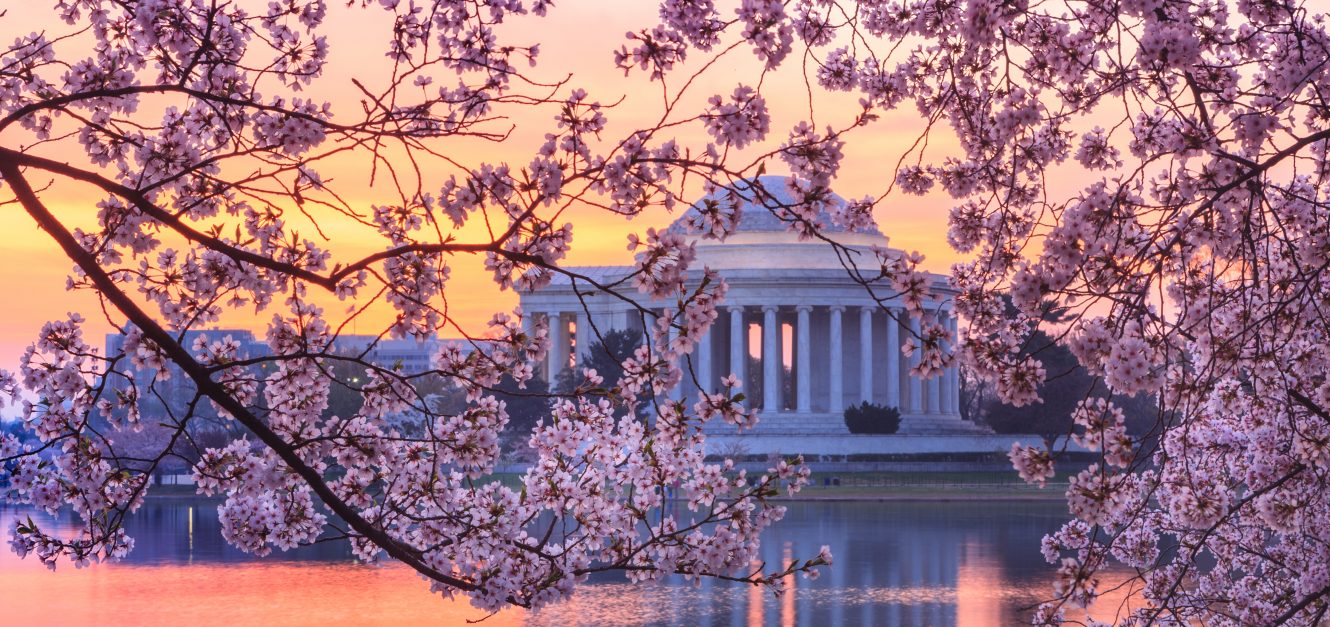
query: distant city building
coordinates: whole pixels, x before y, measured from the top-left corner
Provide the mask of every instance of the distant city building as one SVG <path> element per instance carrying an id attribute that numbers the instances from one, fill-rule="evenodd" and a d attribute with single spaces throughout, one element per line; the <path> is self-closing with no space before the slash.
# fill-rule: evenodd
<path id="1" fill-rule="evenodd" d="M 901 345 L 919 325 L 904 314 L 904 303 L 893 299 L 880 304 L 849 273 L 834 248 L 819 240 L 801 241 L 769 208 L 757 204 L 752 182 L 741 183 L 741 214 L 736 230 L 723 242 L 691 235 L 698 255 L 689 272 L 696 282 L 704 265 L 719 272 L 730 287 L 719 319 L 689 357 L 700 385 L 716 391 L 722 377 L 733 371 L 741 380 L 760 382 L 760 397 L 748 388 L 749 401 L 762 409 L 762 421 L 750 434 L 811 435 L 848 434 L 842 415 L 847 406 L 865 401 L 899 408 L 903 416 L 901 434 L 971 434 L 983 431 L 959 417 L 959 377 L 955 366 L 926 381 L 908 374 L 918 355 L 904 357 Z M 559 274 L 548 287 L 521 293 L 521 306 L 528 315 L 548 321 L 554 342 L 543 374 L 550 378 L 571 365 L 594 344 L 595 333 L 616 329 L 643 330 L 642 314 L 621 299 Z M 819 217 L 824 235 L 858 252 L 860 266 L 870 276 L 876 272 L 876 258 L 870 249 L 887 247 L 888 239 L 875 227 L 853 232 L 833 226 L 825 210 Z M 954 292 L 943 275 L 929 274 L 926 310 L 955 334 L 958 324 L 951 305 Z M 619 281 L 634 271 L 632 266 L 568 267 L 605 285 Z M 794 205 L 784 177 L 768 176 L 758 179 L 776 207 Z M 729 202 L 723 197 L 703 198 L 668 229 L 688 235 L 687 225 L 702 202 Z M 695 395 L 698 388 L 689 377 L 676 394 Z M 879 297 L 893 294 L 888 286 L 877 287 Z M 838 195 L 829 202 L 845 203 Z"/>
<path id="2" fill-rule="evenodd" d="M 355 359 L 384 369 L 395 370 L 408 375 L 419 374 L 433 369 L 437 355 L 446 346 L 455 345 L 464 353 L 470 352 L 474 346 L 466 340 L 430 338 L 424 340 L 383 338 L 367 335 L 340 335 L 334 339 L 326 353 Z M 164 379 L 156 373 L 134 369 L 127 359 L 116 369 L 121 372 L 131 371 L 140 386 L 153 381 L 152 394 L 141 388 L 140 411 L 146 416 L 183 415 L 196 393 L 196 386 L 175 364 L 168 364 L 169 376 Z M 185 331 L 182 344 L 187 350 L 192 350 L 197 337 L 203 336 L 212 341 L 229 337 L 240 344 L 238 359 L 254 359 L 270 356 L 271 351 L 266 341 L 255 336 L 252 331 L 239 329 L 208 329 Z M 107 334 L 106 339 L 106 355 L 118 356 L 123 350 L 125 338 L 124 334 Z M 208 403 L 200 403 L 195 412 L 207 415 L 213 413 Z M 110 384 L 122 389 L 125 384 L 123 379 L 113 378 Z"/>
<path id="3" fill-rule="evenodd" d="M 330 352 L 342 355 L 356 356 L 367 362 L 383 368 L 398 369 L 405 374 L 418 374 L 435 368 L 437 354 L 446 346 L 456 346 L 464 353 L 468 353 L 474 347 L 466 340 L 429 338 L 425 340 L 380 338 L 376 336 L 360 335 L 344 335 L 336 338 L 333 343 Z"/>
<path id="4" fill-rule="evenodd" d="M 197 389 L 191 380 L 174 364 L 168 363 L 165 374 L 135 368 L 132 364 L 131 356 L 127 355 L 114 368 L 119 373 L 132 374 L 139 391 L 139 412 L 146 417 L 172 416 L 178 418 L 183 417 L 195 395 Z M 220 340 L 228 335 L 241 345 L 236 355 L 241 359 L 268 354 L 267 344 L 256 339 L 252 332 L 238 329 L 202 331 L 185 331 L 181 345 L 192 351 L 193 344 L 199 336 Z M 121 355 L 124 350 L 125 335 L 117 333 L 106 335 L 106 354 L 109 358 Z M 109 385 L 117 389 L 126 389 L 128 385 L 124 378 L 116 376 L 109 379 Z M 197 409 L 208 415 L 214 414 L 207 402 L 198 404 Z M 151 383 L 152 389 L 148 390 L 146 386 Z"/>

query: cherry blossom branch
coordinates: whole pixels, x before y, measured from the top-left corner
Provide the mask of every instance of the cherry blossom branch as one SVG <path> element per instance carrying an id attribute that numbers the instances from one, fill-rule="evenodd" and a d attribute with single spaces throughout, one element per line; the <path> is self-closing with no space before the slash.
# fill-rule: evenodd
<path id="1" fill-rule="evenodd" d="M 315 491 L 326 505 L 360 535 L 371 540 L 392 556 L 433 580 L 464 590 L 475 590 L 474 584 L 440 572 L 420 561 L 415 554 L 366 520 L 334 494 L 319 473 L 305 463 L 280 437 L 212 380 L 205 369 L 159 325 L 118 287 L 94 259 L 44 206 L 34 193 L 15 163 L 0 159 L 0 174 L 12 189 L 27 212 L 57 243 L 65 253 L 97 286 L 102 294 L 139 329 L 171 358 L 194 382 L 201 392 L 220 405 L 272 450 Z"/>

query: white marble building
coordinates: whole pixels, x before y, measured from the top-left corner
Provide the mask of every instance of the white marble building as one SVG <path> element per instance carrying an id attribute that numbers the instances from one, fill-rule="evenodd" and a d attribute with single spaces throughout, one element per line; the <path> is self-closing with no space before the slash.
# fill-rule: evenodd
<path id="1" fill-rule="evenodd" d="M 723 376 L 734 371 L 745 382 L 757 379 L 744 369 L 755 366 L 761 374 L 761 397 L 748 400 L 762 409 L 760 425 L 748 433 L 786 436 L 847 434 L 842 415 L 847 406 L 865 401 L 901 408 L 903 434 L 959 434 L 980 431 L 958 416 L 958 373 L 954 367 L 926 381 L 909 375 L 911 360 L 900 351 L 910 323 L 900 302 L 888 300 L 880 304 L 850 276 L 833 247 L 819 241 L 801 242 L 767 207 L 751 205 L 754 193 L 747 193 L 737 231 L 723 242 L 697 238 L 694 268 L 709 267 L 719 272 L 730 286 L 720 317 L 690 357 L 699 384 L 715 389 Z M 561 371 L 596 342 L 596 335 L 611 329 L 642 329 L 642 315 L 622 300 L 560 275 L 550 286 L 520 295 L 523 311 L 549 321 L 554 344 L 544 374 Z M 860 264 L 870 276 L 876 265 L 868 247 L 887 247 L 887 237 L 877 230 L 850 232 L 828 226 L 824 232 L 836 241 L 863 253 Z M 950 309 L 953 292 L 942 275 L 929 275 L 932 297 L 925 307 L 955 331 L 957 322 Z M 631 265 L 574 268 L 602 284 L 611 284 L 631 272 Z M 768 176 L 759 180 L 776 203 L 792 203 L 782 177 Z M 698 386 L 689 380 L 675 394 L 694 395 Z M 626 283 L 620 291 L 635 299 L 643 297 Z M 669 227 L 683 232 L 686 216 Z M 890 295 L 890 288 L 877 287 L 878 296 Z"/>

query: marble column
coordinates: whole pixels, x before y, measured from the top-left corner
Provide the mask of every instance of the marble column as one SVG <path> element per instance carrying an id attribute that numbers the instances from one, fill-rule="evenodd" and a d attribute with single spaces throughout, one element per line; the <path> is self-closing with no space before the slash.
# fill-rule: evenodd
<path id="1" fill-rule="evenodd" d="M 594 334 L 590 323 L 588 314 L 584 310 L 578 312 L 576 316 L 576 326 L 575 330 L 576 346 L 576 353 L 577 357 L 574 367 L 580 368 L 584 360 L 589 356 Z"/>
<path id="2" fill-rule="evenodd" d="M 860 397 L 863 402 L 873 402 L 873 360 L 874 356 L 872 336 L 872 320 L 873 306 L 866 306 L 861 309 L 860 318 L 860 340 L 861 346 L 860 353 L 861 357 L 860 374 Z"/>
<path id="3" fill-rule="evenodd" d="M 947 368 L 946 373 L 944 392 L 944 409 L 945 413 L 954 415 L 959 413 L 959 384 L 958 359 L 953 359 L 953 365 Z M 958 330 L 957 319 L 954 312 L 949 312 L 947 319 L 947 328 L 950 333 L 951 340 L 948 344 L 949 348 L 954 350 L 958 343 Z"/>
<path id="4" fill-rule="evenodd" d="M 522 333 L 529 341 L 533 338 L 536 325 L 537 312 L 523 310 L 522 314 L 521 325 Z M 533 370 L 533 375 L 539 376 L 542 364 L 533 362 L 530 363 Z"/>
<path id="5" fill-rule="evenodd" d="M 893 308 L 888 311 L 890 315 L 887 324 L 887 345 L 886 352 L 887 374 L 887 394 L 886 406 L 901 408 L 902 404 L 900 383 L 901 371 L 901 357 L 899 332 L 900 326 L 899 318 L 905 314 L 901 308 Z"/>
<path id="6" fill-rule="evenodd" d="M 762 359 L 763 365 L 763 412 L 774 413 L 781 411 L 780 402 L 780 384 L 781 356 L 779 352 L 778 335 L 780 331 L 777 318 L 778 307 L 774 306 L 764 306 L 762 310 L 764 314 Z"/>
<path id="7" fill-rule="evenodd" d="M 830 307 L 829 331 L 830 339 L 829 354 L 830 358 L 829 397 L 829 411 L 834 414 L 840 414 L 844 411 L 843 378 L 842 314 L 844 307 L 836 305 Z"/>
<path id="8" fill-rule="evenodd" d="M 700 390 L 710 393 L 715 389 L 712 383 L 712 345 L 713 335 L 709 329 L 699 340 L 695 352 L 695 372 Z"/>
<path id="9" fill-rule="evenodd" d="M 568 364 L 569 333 L 567 323 L 563 318 L 561 312 L 554 311 L 547 314 L 551 346 L 548 354 L 547 381 L 552 388 L 559 375 Z"/>
<path id="10" fill-rule="evenodd" d="M 746 383 L 746 376 L 747 354 L 746 347 L 747 331 L 744 318 L 744 307 L 728 307 L 730 318 L 730 338 L 729 371 L 742 383 Z"/>
<path id="11" fill-rule="evenodd" d="M 681 379 L 678 384 L 671 388 L 667 396 L 671 401 L 678 401 L 682 399 L 684 380 Z M 669 345 L 673 345 L 675 340 L 679 334 L 678 328 L 674 325 L 670 325 L 667 333 Z M 680 366 L 680 358 L 676 357 L 672 362 L 676 367 Z"/>
<path id="12" fill-rule="evenodd" d="M 928 397 L 927 401 L 928 405 L 927 409 L 928 413 L 933 413 L 938 414 L 943 413 L 941 406 L 943 373 L 940 371 L 934 373 L 927 381 Z"/>
<path id="13" fill-rule="evenodd" d="M 797 318 L 796 368 L 797 374 L 796 410 L 800 413 L 811 413 L 811 324 L 810 315 L 812 307 L 807 305 L 796 306 Z"/>
<path id="14" fill-rule="evenodd" d="M 924 411 L 923 385 L 920 378 L 912 373 L 909 377 L 909 412 L 918 414 Z M 921 331 L 919 319 L 911 317 L 910 321 L 911 339 L 916 347 L 909 359 L 910 370 L 912 371 L 920 364 L 920 352 L 918 348 Z"/>
<path id="15" fill-rule="evenodd" d="M 957 406 L 957 398 L 958 390 L 956 384 L 956 368 L 953 366 L 948 368 L 944 371 L 943 404 L 943 413 L 953 415 L 958 413 Z"/>
<path id="16" fill-rule="evenodd" d="M 937 409 L 938 414 L 947 414 L 952 413 L 949 406 L 950 374 L 951 367 L 944 367 L 939 374 L 939 395 Z M 938 323 L 945 330 L 950 331 L 950 325 L 948 313 L 941 310 L 938 314 Z M 951 342 L 943 340 L 942 347 L 945 352 L 950 350 Z"/>
<path id="17" fill-rule="evenodd" d="M 521 326 L 522 332 L 529 340 L 533 335 L 535 324 L 535 312 L 522 311 Z"/>

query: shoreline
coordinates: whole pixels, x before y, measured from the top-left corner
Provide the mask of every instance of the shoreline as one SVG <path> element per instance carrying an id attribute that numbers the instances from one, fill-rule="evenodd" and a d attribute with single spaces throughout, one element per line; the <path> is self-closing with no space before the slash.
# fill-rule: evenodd
<path id="1" fill-rule="evenodd" d="M 884 492 L 880 494 L 842 495 L 827 495 L 784 497 L 779 497 L 768 499 L 774 502 L 794 503 L 801 502 L 918 502 L 927 503 L 968 502 L 1005 502 L 1048 503 L 1065 501 L 1065 494 L 1054 492 L 1047 495 L 1037 494 L 1012 494 L 1008 495 L 990 494 L 916 494 Z"/>
<path id="2" fill-rule="evenodd" d="M 1065 502 L 1065 486 L 1051 485 L 1045 489 L 982 491 L 977 491 L 970 487 L 962 489 L 949 489 L 945 486 L 897 486 L 877 488 L 851 488 L 842 492 L 834 488 L 805 488 L 799 495 L 769 497 L 769 501 L 781 503 L 827 503 L 850 502 L 907 503 L 912 502 L 929 503 L 1000 502 L 1027 503 Z M 220 495 L 208 496 L 190 492 L 172 490 L 168 492 L 158 490 L 148 492 L 144 499 L 159 500 L 189 500 L 221 502 L 225 497 Z M 942 489 L 927 490 L 934 487 Z"/>
<path id="3" fill-rule="evenodd" d="M 1043 488 L 1027 484 L 1015 477 L 1013 472 L 939 469 L 927 471 L 856 471 L 850 472 L 816 471 L 811 474 L 808 484 L 796 495 L 788 496 L 782 487 L 780 493 L 768 498 L 774 502 L 918 502 L 922 503 L 969 502 L 1011 502 L 1018 503 L 1063 502 L 1072 476 L 1071 472 L 1064 470 L 1054 475 Z M 225 495 L 209 496 L 198 495 L 193 485 L 165 484 L 151 487 L 146 499 L 222 500 Z M 496 472 L 486 477 L 516 488 L 520 483 L 520 474 L 513 472 Z"/>

